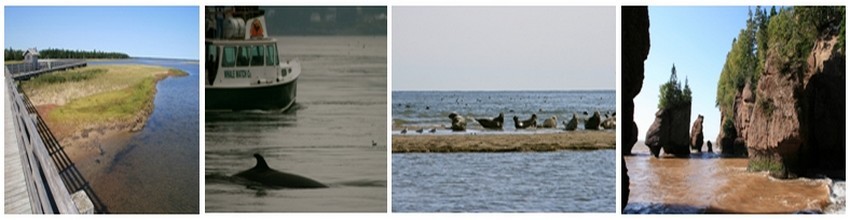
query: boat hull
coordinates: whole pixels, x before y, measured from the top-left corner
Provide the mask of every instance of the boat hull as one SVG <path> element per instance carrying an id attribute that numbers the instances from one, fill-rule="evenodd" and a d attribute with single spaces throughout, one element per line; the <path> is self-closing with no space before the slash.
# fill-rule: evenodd
<path id="1" fill-rule="evenodd" d="M 226 88 L 206 87 L 205 92 L 206 92 L 205 105 L 207 110 L 277 110 L 284 111 L 290 108 L 295 101 L 297 90 L 297 80 L 292 80 L 291 82 L 273 85 L 259 87 Z"/>

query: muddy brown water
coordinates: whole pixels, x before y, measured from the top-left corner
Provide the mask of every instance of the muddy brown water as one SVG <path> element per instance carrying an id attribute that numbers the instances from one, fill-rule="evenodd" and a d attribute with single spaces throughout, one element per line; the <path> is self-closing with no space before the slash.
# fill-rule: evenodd
<path id="1" fill-rule="evenodd" d="M 747 172 L 747 158 L 723 158 L 714 153 L 692 154 L 690 158 L 682 158 L 666 157 L 656 158 L 651 155 L 648 148 L 639 141 L 633 151 L 636 155 L 625 157 L 630 183 L 630 194 L 628 204 L 623 213 L 778 213 L 821 212 L 830 202 L 830 180 L 801 178 L 790 180 L 783 180 L 772 178 L 765 172 Z"/>

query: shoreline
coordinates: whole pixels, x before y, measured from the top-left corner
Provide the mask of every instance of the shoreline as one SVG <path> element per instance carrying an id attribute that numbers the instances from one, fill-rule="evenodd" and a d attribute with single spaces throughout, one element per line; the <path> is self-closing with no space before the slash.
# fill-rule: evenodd
<path id="1" fill-rule="evenodd" d="M 55 118 L 51 112 L 68 104 L 73 101 L 55 97 L 66 95 L 60 92 L 46 95 L 48 100 L 61 100 L 61 104 L 49 103 L 34 104 L 38 112 L 62 146 L 67 149 L 79 149 L 77 150 L 69 150 L 69 155 L 76 155 L 78 159 L 86 160 L 94 159 L 97 163 L 101 163 L 98 156 L 103 156 L 107 150 L 103 147 L 113 144 L 104 144 L 100 142 L 116 143 L 129 138 L 134 133 L 143 129 L 154 110 L 154 101 L 158 92 L 156 84 L 169 77 L 180 77 L 188 75 L 185 71 L 158 66 L 150 66 L 159 70 L 142 77 L 137 83 L 105 90 L 94 90 L 85 95 L 76 94 L 73 100 L 84 99 L 106 93 L 117 92 L 130 88 L 148 85 L 151 89 L 144 94 L 141 108 L 125 117 L 118 117 L 103 121 L 89 121 L 85 123 L 73 123 L 73 121 L 63 121 Z M 108 68 L 133 68 L 141 65 L 115 65 Z M 92 69 L 97 69 L 97 67 L 88 67 Z"/>
<path id="2" fill-rule="evenodd" d="M 467 152 L 544 152 L 562 150 L 595 150 L 608 149 L 612 150 L 616 148 L 615 131 L 571 131 L 567 132 L 532 134 L 503 134 L 481 135 L 472 134 L 460 135 L 402 135 L 396 134 L 392 135 L 392 153 L 444 153 Z"/>

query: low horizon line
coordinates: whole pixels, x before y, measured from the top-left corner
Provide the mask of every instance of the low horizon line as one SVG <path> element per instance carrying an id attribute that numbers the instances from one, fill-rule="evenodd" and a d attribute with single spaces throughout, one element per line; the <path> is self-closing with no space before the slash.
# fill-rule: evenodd
<path id="1" fill-rule="evenodd" d="M 443 90 L 439 89 L 431 90 L 424 90 L 414 89 L 412 90 L 390 90 L 393 92 L 415 92 L 426 91 L 449 92 L 489 92 L 512 91 L 532 91 L 536 92 L 551 91 L 603 91 L 616 91 L 616 89 L 582 89 L 564 90 L 546 89 L 542 90 L 528 89 L 517 89 L 495 90 Z"/>
<path id="2" fill-rule="evenodd" d="M 147 57 L 141 56 L 135 57 L 137 56 L 132 56 L 128 59 L 163 59 L 172 60 L 191 61 L 200 61 L 200 59 L 184 58 L 165 57 Z"/>

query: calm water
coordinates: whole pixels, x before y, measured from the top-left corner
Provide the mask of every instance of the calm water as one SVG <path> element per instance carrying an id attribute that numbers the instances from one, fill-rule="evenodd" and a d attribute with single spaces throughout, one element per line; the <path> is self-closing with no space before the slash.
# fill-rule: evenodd
<path id="1" fill-rule="evenodd" d="M 294 109 L 286 113 L 277 113 L 253 111 L 239 112 L 205 112 L 205 172 L 206 176 L 205 195 L 205 210 L 209 212 L 255 212 L 324 211 L 364 211 L 385 212 L 387 207 L 387 162 L 386 106 L 387 72 L 386 37 L 278 37 L 282 57 L 287 59 L 297 57 L 302 63 L 303 72 L 298 81 L 298 96 Z M 273 169 L 305 176 L 331 186 L 325 189 L 296 189 L 262 190 L 253 189 L 229 180 L 229 176 L 255 166 L 254 153 L 261 153 Z M 373 147 L 372 141 L 378 142 Z"/>
<path id="2" fill-rule="evenodd" d="M 520 152 L 510 153 L 457 153 L 435 154 L 423 153 L 393 154 L 393 200 L 392 208 L 394 212 L 615 212 L 615 150 L 598 150 L 593 151 Z"/>
<path id="3" fill-rule="evenodd" d="M 597 110 L 603 115 L 608 112 L 614 113 L 616 108 L 615 91 L 474 91 L 394 91 L 392 95 L 392 113 L 394 130 L 398 130 L 404 127 L 435 127 L 448 126 L 451 122 L 447 116 L 452 112 L 456 112 L 465 117 L 470 116 L 478 118 L 492 118 L 497 116 L 500 112 L 505 114 L 504 132 L 515 132 L 512 116 L 517 116 L 522 120 L 530 118 L 532 114 L 537 114 L 539 125 L 545 119 L 555 115 L 558 119 L 559 128 L 563 128 L 562 122 L 571 118 L 574 112 L 582 119 L 590 116 L 583 116 L 583 112 L 590 114 Z M 468 129 L 475 130 L 484 129 L 477 123 L 473 121 L 468 124 Z M 579 120 L 581 129 L 584 121 Z"/>
<path id="4" fill-rule="evenodd" d="M 133 59 L 120 61 L 88 62 L 91 66 L 107 64 L 141 64 L 161 66 L 180 69 L 188 72 L 190 76 L 180 77 L 169 77 L 157 83 L 157 91 L 154 102 L 154 110 L 142 130 L 118 141 L 127 146 L 119 148 L 119 152 L 109 152 L 115 155 L 104 169 L 98 168 L 97 172 L 85 172 L 86 164 L 78 164 L 97 195 L 105 203 L 110 213 L 199 213 L 199 178 L 197 174 L 199 167 L 199 92 L 198 88 L 199 76 L 199 68 L 197 63 L 178 60 L 150 59 Z"/>
<path id="5" fill-rule="evenodd" d="M 751 213 L 785 213 L 806 212 L 822 210 L 828 213 L 844 213 L 844 182 L 825 179 L 812 179 L 802 178 L 790 180 L 781 180 L 772 178 L 765 172 L 747 172 L 747 158 L 722 158 L 713 153 L 692 154 L 691 158 L 677 158 L 663 157 L 659 159 L 651 156 L 648 149 L 641 141 L 633 150 L 636 155 L 625 157 L 630 179 L 630 199 L 624 213 L 693 213 L 716 212 Z"/>

